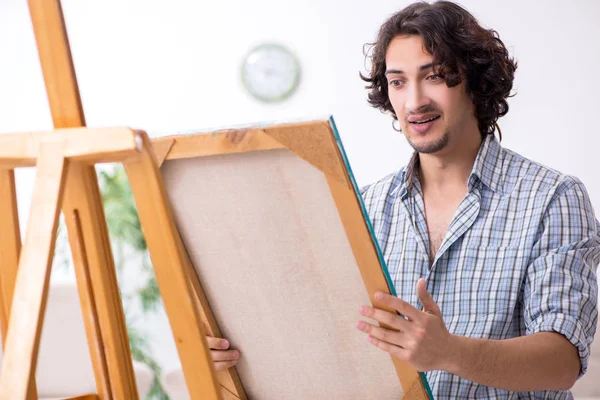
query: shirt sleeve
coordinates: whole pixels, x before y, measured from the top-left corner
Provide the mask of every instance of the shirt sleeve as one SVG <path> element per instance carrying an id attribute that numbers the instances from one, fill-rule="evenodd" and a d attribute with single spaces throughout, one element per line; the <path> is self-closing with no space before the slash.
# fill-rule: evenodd
<path id="1" fill-rule="evenodd" d="M 600 261 L 600 223 L 596 220 L 592 206 L 585 188 L 581 182 L 573 177 L 563 191 L 556 192 L 545 212 L 532 253 L 533 261 L 528 267 L 523 295 L 525 324 L 527 334 L 552 331 L 562 334 L 578 349 L 581 365 L 579 378 L 586 372 L 590 351 L 590 347 L 595 335 L 598 316 L 598 301 L 597 268 Z"/>

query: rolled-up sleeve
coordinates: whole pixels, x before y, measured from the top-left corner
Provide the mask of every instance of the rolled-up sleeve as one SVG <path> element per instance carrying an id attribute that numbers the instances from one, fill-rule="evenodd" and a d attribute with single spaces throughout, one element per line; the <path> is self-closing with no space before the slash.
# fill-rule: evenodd
<path id="1" fill-rule="evenodd" d="M 528 267 L 523 295 L 525 324 L 527 334 L 553 331 L 561 334 L 571 342 L 578 350 L 581 364 L 580 377 L 586 372 L 590 351 L 590 347 L 594 338 L 598 316 L 598 298 L 597 269 L 600 262 L 600 224 L 595 217 L 589 197 L 583 184 L 576 179 L 572 178 L 557 191 L 546 209 L 532 255 L 533 260 Z"/>

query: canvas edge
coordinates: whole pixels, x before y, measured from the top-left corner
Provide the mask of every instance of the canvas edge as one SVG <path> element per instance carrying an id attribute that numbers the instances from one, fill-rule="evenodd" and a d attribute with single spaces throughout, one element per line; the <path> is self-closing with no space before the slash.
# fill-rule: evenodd
<path id="1" fill-rule="evenodd" d="M 359 188 L 346 153 L 333 116 L 330 116 L 328 121 L 336 143 L 348 174 L 348 178 L 354 191 L 361 208 L 362 213 L 377 252 L 378 257 L 391 295 L 398 296 L 394 286 L 382 252 L 378 242 L 376 238 L 374 229 L 372 223 L 368 214 Z M 421 379 L 430 400 L 434 400 L 432 392 L 424 372 L 419 372 Z"/>

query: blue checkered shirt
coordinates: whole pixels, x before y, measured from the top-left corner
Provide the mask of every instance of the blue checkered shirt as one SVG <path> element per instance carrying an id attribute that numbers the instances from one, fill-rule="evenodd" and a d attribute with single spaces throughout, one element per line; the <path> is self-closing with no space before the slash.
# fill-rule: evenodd
<path id="1" fill-rule="evenodd" d="M 482 142 L 468 181 L 468 192 L 459 206 L 433 263 L 429 259 L 429 244 L 423 198 L 417 172 L 419 156 L 415 153 L 408 166 L 361 190 L 364 201 L 398 296 L 421 309 L 416 293 L 416 281 L 423 276 L 427 282 L 427 288 L 441 309 L 446 326 L 451 333 L 472 338 L 505 339 L 547 331 L 562 333 L 578 349 L 581 363 L 580 376 L 585 372 L 598 319 L 597 301 L 598 293 L 596 269 L 600 261 L 600 223 L 596 220 L 585 186 L 576 178 L 565 175 L 533 162 L 501 146 L 492 134 Z M 573 399 L 570 391 L 512 392 L 481 385 L 443 371 L 431 371 L 426 374 L 435 399 Z"/>

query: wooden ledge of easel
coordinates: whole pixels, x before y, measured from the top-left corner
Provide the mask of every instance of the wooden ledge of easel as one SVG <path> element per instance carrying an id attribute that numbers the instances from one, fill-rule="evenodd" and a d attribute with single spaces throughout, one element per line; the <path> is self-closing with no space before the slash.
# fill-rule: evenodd
<path id="1" fill-rule="evenodd" d="M 34 167 L 40 152 L 40 143 L 46 141 L 58 142 L 62 141 L 65 147 L 63 153 L 65 157 L 71 160 L 90 164 L 110 162 L 119 162 L 127 160 L 131 156 L 139 155 L 143 141 L 141 137 L 146 134 L 142 131 L 125 128 L 71 128 L 67 129 L 60 129 L 48 132 L 33 132 L 5 134 L 0 135 L 0 168 Z"/>

